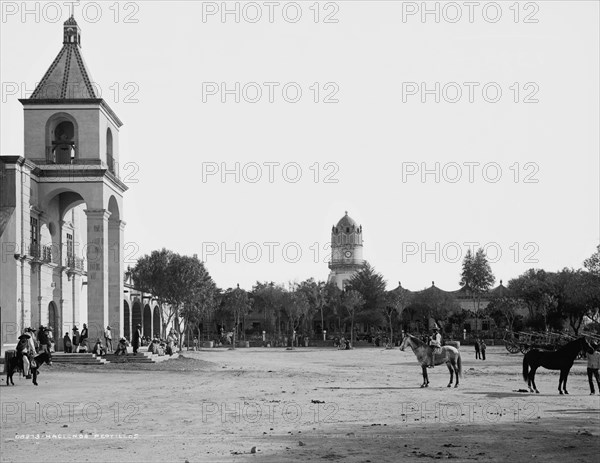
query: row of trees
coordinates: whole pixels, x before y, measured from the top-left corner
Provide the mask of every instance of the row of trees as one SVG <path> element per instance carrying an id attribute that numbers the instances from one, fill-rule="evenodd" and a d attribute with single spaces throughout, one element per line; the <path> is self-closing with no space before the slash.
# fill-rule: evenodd
<path id="1" fill-rule="evenodd" d="M 522 275 L 509 281 L 507 293 L 492 299 L 486 310 L 487 314 L 499 324 L 503 323 L 512 330 L 523 325 L 523 321 L 527 322 L 527 326 L 537 330 L 561 329 L 565 320 L 577 336 L 586 318 L 596 324 L 600 321 L 598 316 L 600 304 L 600 275 L 580 269 L 576 270 L 566 268 L 558 272 L 548 272 L 537 269 L 530 269 Z M 521 314 L 525 310 L 527 314 L 524 321 Z"/>
<path id="2" fill-rule="evenodd" d="M 269 282 L 257 282 L 249 292 L 237 287 L 224 290 L 217 287 L 204 265 L 197 257 L 182 256 L 166 249 L 154 252 L 141 258 L 131 272 L 136 287 L 155 296 L 165 309 L 162 318 L 162 333 L 172 321 L 181 342 L 186 329 L 198 330 L 201 324 L 209 320 L 234 332 L 234 345 L 239 336 L 245 337 L 245 320 L 251 312 L 262 320 L 261 327 L 274 337 L 291 336 L 293 332 L 312 335 L 316 324 L 319 331 L 333 325 L 338 332 L 345 332 L 348 327 L 354 343 L 355 323 L 361 323 L 386 329 L 392 339 L 395 330 L 416 320 L 426 320 L 423 328 L 428 329 L 428 320 L 433 320 L 442 328 L 450 323 L 461 327 L 468 316 L 477 319 L 490 316 L 497 325 L 515 329 L 525 322 L 538 329 L 559 328 L 565 319 L 577 334 L 586 316 L 597 322 L 600 303 L 600 247 L 584 264 L 585 269 L 564 269 L 558 272 L 531 269 L 517 278 L 511 280 L 503 291 L 489 292 L 496 280 L 482 248 L 474 254 L 468 251 L 463 262 L 460 283 L 464 295 L 470 299 L 471 311 L 464 311 L 454 296 L 433 286 L 416 294 L 400 287 L 387 292 L 384 277 L 367 263 L 348 282 L 343 291 L 337 285 L 311 279 L 286 285 Z M 490 301 L 487 307 L 483 307 L 482 300 Z"/>

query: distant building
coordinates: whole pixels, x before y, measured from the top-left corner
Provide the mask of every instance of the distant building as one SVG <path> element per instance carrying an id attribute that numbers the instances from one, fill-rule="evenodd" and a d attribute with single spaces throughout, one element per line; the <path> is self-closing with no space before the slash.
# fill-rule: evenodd
<path id="1" fill-rule="evenodd" d="M 455 326 L 451 323 L 447 323 L 444 327 L 446 332 L 465 330 L 467 334 L 473 331 L 476 331 L 484 335 L 497 329 L 494 320 L 483 314 L 484 309 L 488 306 L 492 298 L 507 296 L 510 292 L 503 284 L 501 279 L 499 285 L 481 296 L 479 303 L 480 316 L 475 318 L 475 307 L 473 299 L 468 289 L 463 287 L 452 291 L 446 291 L 435 286 L 435 281 L 430 287 L 420 291 L 413 291 L 407 290 L 412 294 L 418 294 L 428 292 L 437 292 L 442 294 L 446 294 L 454 298 L 459 308 L 467 314 L 461 326 Z M 417 307 L 409 305 L 405 310 L 402 318 L 407 329 L 414 331 L 421 331 L 431 329 L 435 323 L 433 319 L 428 319 L 422 311 Z M 397 291 L 404 289 L 400 283 L 393 291 Z M 524 311 L 522 315 L 527 315 Z"/>
<path id="2" fill-rule="evenodd" d="M 340 289 L 344 289 L 344 287 L 350 278 L 364 265 L 365 261 L 363 258 L 363 243 L 362 226 L 359 226 L 353 219 L 349 217 L 347 211 L 345 215 L 340 219 L 336 225 L 332 227 L 331 238 L 331 260 L 328 265 L 331 271 L 328 278 L 328 282 L 335 282 Z"/>

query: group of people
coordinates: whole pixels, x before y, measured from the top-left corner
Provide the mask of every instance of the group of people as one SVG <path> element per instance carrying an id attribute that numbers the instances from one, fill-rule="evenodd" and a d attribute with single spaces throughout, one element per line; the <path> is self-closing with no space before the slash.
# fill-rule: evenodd
<path id="1" fill-rule="evenodd" d="M 31 378 L 31 366 L 33 358 L 36 354 L 44 352 L 51 353 L 53 349 L 53 337 L 51 328 L 40 326 L 37 332 L 31 327 L 26 328 L 21 336 L 19 336 L 16 351 L 18 366 L 28 380 Z"/>
<path id="2" fill-rule="evenodd" d="M 171 328 L 166 340 L 162 339 L 157 336 L 151 341 L 148 348 L 148 352 L 155 354 L 162 355 L 167 355 L 171 356 L 175 352 L 176 338 L 174 333 Z"/>
<path id="3" fill-rule="evenodd" d="M 477 338 L 474 344 L 475 352 L 475 358 L 478 359 L 482 360 L 486 360 L 486 347 L 487 347 L 484 341 L 484 340 Z"/>
<path id="4" fill-rule="evenodd" d="M 81 334 L 77 326 L 73 326 L 73 333 L 72 340 L 69 336 L 69 332 L 65 332 L 63 339 L 63 345 L 65 353 L 78 353 L 87 352 L 87 347 L 88 329 L 86 324 L 84 322 Z"/>
<path id="5" fill-rule="evenodd" d="M 76 325 L 72 329 L 73 334 L 71 339 L 68 332 L 65 333 L 63 339 L 64 353 L 85 353 L 89 351 L 88 346 L 88 333 L 89 331 L 87 326 L 84 322 L 81 333 Z M 101 338 L 97 338 L 96 342 L 90 352 L 100 355 L 113 352 L 111 327 L 107 326 L 103 333 L 104 343 L 101 340 Z"/>
<path id="6" fill-rule="evenodd" d="M 141 324 L 137 324 L 132 339 L 133 354 L 137 355 L 139 348 L 142 346 L 148 345 L 148 352 L 156 353 L 160 355 L 161 351 L 168 355 L 172 355 L 175 351 L 175 346 L 177 343 L 177 338 L 172 328 L 170 330 L 165 341 L 157 336 L 147 343 L 141 332 Z M 123 338 L 119 341 L 118 354 L 127 352 L 126 348 L 128 344 L 126 339 Z"/>

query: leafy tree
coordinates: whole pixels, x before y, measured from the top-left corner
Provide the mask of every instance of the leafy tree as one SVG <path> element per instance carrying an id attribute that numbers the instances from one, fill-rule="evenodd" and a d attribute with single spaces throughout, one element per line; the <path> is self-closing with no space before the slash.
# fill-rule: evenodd
<path id="1" fill-rule="evenodd" d="M 375 310 L 379 309 L 385 305 L 386 283 L 382 275 L 367 263 L 365 263 L 360 270 L 355 273 L 349 280 L 345 289 L 348 291 L 353 290 L 358 291 L 364 299 L 364 304 L 365 308 Z"/>
<path id="2" fill-rule="evenodd" d="M 276 332 L 281 338 L 281 316 L 285 289 L 280 285 L 275 284 L 274 282 L 266 283 L 261 283 L 257 282 L 253 288 L 252 292 L 253 304 L 253 309 L 262 312 L 267 330 L 272 334 Z"/>
<path id="3" fill-rule="evenodd" d="M 517 298 L 509 295 L 504 295 L 499 297 L 493 297 L 489 303 L 485 310 L 486 314 L 490 316 L 498 326 L 506 326 L 509 331 L 514 331 L 515 322 L 520 317 L 519 310 L 524 307 L 523 302 Z"/>
<path id="4" fill-rule="evenodd" d="M 309 314 L 305 319 L 306 325 L 305 327 L 312 332 L 313 331 L 312 322 L 315 314 L 319 313 L 321 320 L 321 329 L 323 329 L 324 323 L 324 314 L 323 312 L 325 304 L 325 282 L 321 281 L 317 282 L 312 278 L 301 282 L 298 287 L 298 290 L 304 293 L 306 296 L 310 306 Z"/>
<path id="5" fill-rule="evenodd" d="M 168 273 L 170 262 L 174 255 L 172 251 L 164 249 L 157 251 L 152 251 L 150 255 L 143 255 L 137 262 L 134 268 L 131 269 L 131 275 L 136 288 L 144 292 L 150 293 L 157 298 L 158 303 L 161 308 L 161 337 L 166 338 L 166 329 L 176 312 L 170 309 L 166 321 L 163 315 L 163 310 L 169 300 L 170 292 L 170 285 L 175 276 Z"/>
<path id="6" fill-rule="evenodd" d="M 359 292 L 364 300 L 364 304 L 355 312 L 355 321 L 359 322 L 375 324 L 381 324 L 382 318 L 382 311 L 386 304 L 386 283 L 382 275 L 367 263 L 365 263 L 349 280 L 345 289 L 347 291 L 353 290 Z"/>
<path id="7" fill-rule="evenodd" d="M 365 300 L 359 292 L 351 289 L 345 292 L 343 296 L 342 303 L 347 312 L 350 319 L 351 325 L 351 344 L 354 345 L 354 323 L 356 312 L 365 304 Z"/>
<path id="8" fill-rule="evenodd" d="M 565 268 L 556 274 L 556 281 L 558 309 L 563 317 L 567 318 L 569 324 L 574 331 L 575 335 L 578 335 L 584 319 L 587 315 L 590 319 L 600 306 L 600 276 L 590 272 Z"/>
<path id="9" fill-rule="evenodd" d="M 552 319 L 558 305 L 557 293 L 553 274 L 540 269 L 530 269 L 517 278 L 509 281 L 508 288 L 516 298 L 517 297 L 525 303 L 529 312 L 529 324 L 535 324 L 537 318 L 544 329 L 549 329 L 549 320 Z"/>
<path id="10" fill-rule="evenodd" d="M 480 315 L 481 305 L 481 299 L 483 295 L 487 293 L 495 281 L 495 279 L 486 256 L 482 248 L 477 251 L 474 257 L 469 249 L 463 261 L 462 273 L 461 274 L 460 286 L 468 290 L 473 302 L 473 311 L 475 315 L 475 332 L 479 331 L 477 321 Z"/>
<path id="11" fill-rule="evenodd" d="M 600 245 L 598 245 L 595 252 L 587 259 L 584 262 L 584 266 L 590 273 L 600 277 Z"/>
<path id="12" fill-rule="evenodd" d="M 234 323 L 233 336 L 233 340 L 232 344 L 234 349 L 237 341 L 237 331 L 238 333 L 240 323 L 250 311 L 251 307 L 251 301 L 246 291 L 240 288 L 239 283 L 235 289 L 228 288 L 223 297 L 224 309 L 232 315 Z"/>
<path id="13" fill-rule="evenodd" d="M 182 256 L 166 249 L 159 251 L 153 251 L 150 255 L 146 255 L 139 259 L 136 265 L 132 270 L 132 276 L 135 284 L 140 290 L 153 294 L 157 299 L 160 306 L 168 308 L 168 315 L 166 321 L 162 313 L 162 336 L 166 338 L 166 327 L 172 322 L 179 339 L 179 346 L 181 350 L 185 324 L 197 320 L 215 307 L 215 300 L 216 286 L 202 262 L 195 257 Z"/>
<path id="14" fill-rule="evenodd" d="M 390 342 L 393 342 L 393 325 L 392 320 L 395 313 L 397 317 L 401 316 L 404 310 L 409 304 L 411 300 L 411 293 L 407 289 L 400 287 L 386 293 L 386 302 L 384 309 L 390 331 Z"/>
<path id="15" fill-rule="evenodd" d="M 412 298 L 412 304 L 417 310 L 421 310 L 427 319 L 432 318 L 442 331 L 450 315 L 450 314 L 461 311 L 460 305 L 452 295 L 445 292 L 434 286 L 415 294 Z"/>
<path id="16" fill-rule="evenodd" d="M 184 256 L 173 254 L 166 271 L 173 276 L 170 280 L 168 295 L 168 302 L 173 313 L 173 321 L 179 340 L 179 347 L 181 350 L 187 312 L 188 320 L 201 317 L 207 311 L 213 307 L 213 297 L 216 286 L 205 268 L 203 263 L 195 257 Z"/>
<path id="17" fill-rule="evenodd" d="M 290 290 L 284 293 L 284 312 L 287 316 L 290 336 L 290 339 L 293 339 L 293 332 L 297 330 L 303 317 L 307 315 L 310 309 L 310 305 L 307 297 L 305 293 L 298 291 L 295 285 L 290 288 Z"/>
<path id="18" fill-rule="evenodd" d="M 464 310 L 458 310 L 454 312 L 448 317 L 448 320 L 446 321 L 452 325 L 457 325 L 460 331 L 461 334 L 464 329 L 464 324 L 468 317 L 468 312 Z"/>
<path id="19" fill-rule="evenodd" d="M 324 311 L 326 319 L 329 320 L 333 319 L 338 322 L 338 330 L 341 330 L 341 316 L 343 308 L 342 305 L 342 292 L 334 282 L 328 282 L 324 288 Z"/>

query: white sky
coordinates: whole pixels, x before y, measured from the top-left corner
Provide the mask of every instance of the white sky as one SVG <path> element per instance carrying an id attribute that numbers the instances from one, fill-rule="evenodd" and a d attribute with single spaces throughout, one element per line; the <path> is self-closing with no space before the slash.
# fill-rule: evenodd
<path id="1" fill-rule="evenodd" d="M 121 176 L 128 184 L 124 211 L 129 260 L 163 246 L 188 255 L 216 248 L 217 254 L 204 259 L 218 285 L 250 287 L 256 280 L 326 279 L 329 272 L 326 264 L 331 227 L 346 211 L 364 227 L 364 257 L 395 287 L 398 281 L 413 291 L 435 284 L 447 290 L 457 289 L 465 242 L 491 243 L 490 257 L 503 253 L 492 268 L 498 280 L 507 281 L 532 267 L 556 270 L 565 266 L 578 268 L 599 242 L 599 3 L 592 1 L 521 2 L 517 24 L 510 2 L 500 2 L 502 17 L 496 24 L 486 21 L 479 6 L 471 24 L 468 7 L 459 1 L 463 16 L 457 23 L 450 22 L 457 12 L 440 2 L 440 23 L 430 14 L 423 23 L 419 14 L 402 18 L 402 12 L 422 2 L 360 1 L 321 2 L 319 23 L 314 23 L 314 2 L 299 2 L 303 17 L 296 23 L 287 22 L 281 14 L 286 1 L 275 7 L 273 24 L 269 22 L 269 6 L 257 1 L 264 17 L 256 23 L 250 23 L 257 10 L 239 3 L 243 14 L 237 24 L 232 14 L 223 23 L 219 14 L 202 19 L 202 11 L 222 3 L 149 1 L 120 3 L 116 22 L 114 2 L 100 2 L 101 18 L 93 23 L 96 6 L 82 1 L 75 9 L 75 17 L 82 29 L 82 54 L 103 97 L 124 122 L 120 135 Z M 23 154 L 23 115 L 18 98 L 28 96 L 62 47 L 62 23 L 70 13 L 62 3 L 27 3 L 35 13 L 22 17 L 22 2 L 2 2 L 0 62 L 2 89 L 0 154 Z M 219 95 L 202 97 L 203 83 L 261 83 L 264 95 L 258 103 L 221 101 Z M 224 163 L 232 170 L 236 162 L 261 164 L 264 177 L 257 183 L 212 175 L 202 182 L 203 163 Z M 456 103 L 420 99 L 420 94 L 402 96 L 405 82 L 427 83 L 428 88 L 453 82 L 461 83 L 463 97 Z M 403 165 L 433 168 L 437 161 L 448 179 L 456 175 L 455 164 L 462 166 L 462 178 L 456 183 L 415 175 L 402 179 Z M 313 103 L 312 83 L 319 82 L 321 101 L 334 87 L 323 88 L 328 81 L 336 84 L 338 104 Z M 280 88 L 291 81 L 304 90 L 299 103 L 285 103 Z M 296 184 L 286 181 L 280 168 L 287 163 L 298 163 L 303 175 Z M 498 103 L 485 102 L 481 88 L 491 81 L 503 90 Z M 502 168 L 499 182 L 485 181 L 481 167 L 488 162 L 488 178 L 496 176 L 494 166 Z M 263 82 L 279 82 L 272 104 Z M 271 184 L 265 162 L 279 162 Z M 131 92 L 130 81 L 138 87 L 134 103 L 122 101 Z M 465 82 L 478 82 L 471 104 Z M 468 162 L 476 162 L 473 184 L 468 180 Z M 514 103 L 513 83 L 519 82 L 519 103 Z M 320 180 L 314 183 L 314 163 L 319 162 Z M 539 103 L 522 103 L 533 91 Z M 249 243 L 259 243 L 262 256 L 253 264 L 257 247 Z M 520 182 L 514 183 L 515 163 L 519 163 Z M 337 183 L 324 183 L 325 174 L 332 174 Z M 268 242 L 278 243 L 270 260 Z M 322 22 L 329 12 L 338 23 Z M 293 19 L 294 6 L 287 6 L 288 19 Z M 454 98 L 454 88 L 448 87 L 447 99 Z M 493 19 L 494 9 L 488 6 L 487 19 Z M 297 246 L 303 255 L 293 263 Z M 523 22 L 528 13 L 537 23 Z M 524 183 L 527 174 L 538 183 Z M 244 171 L 254 177 L 252 165 Z M 110 88 L 120 88 L 119 98 Z"/>

